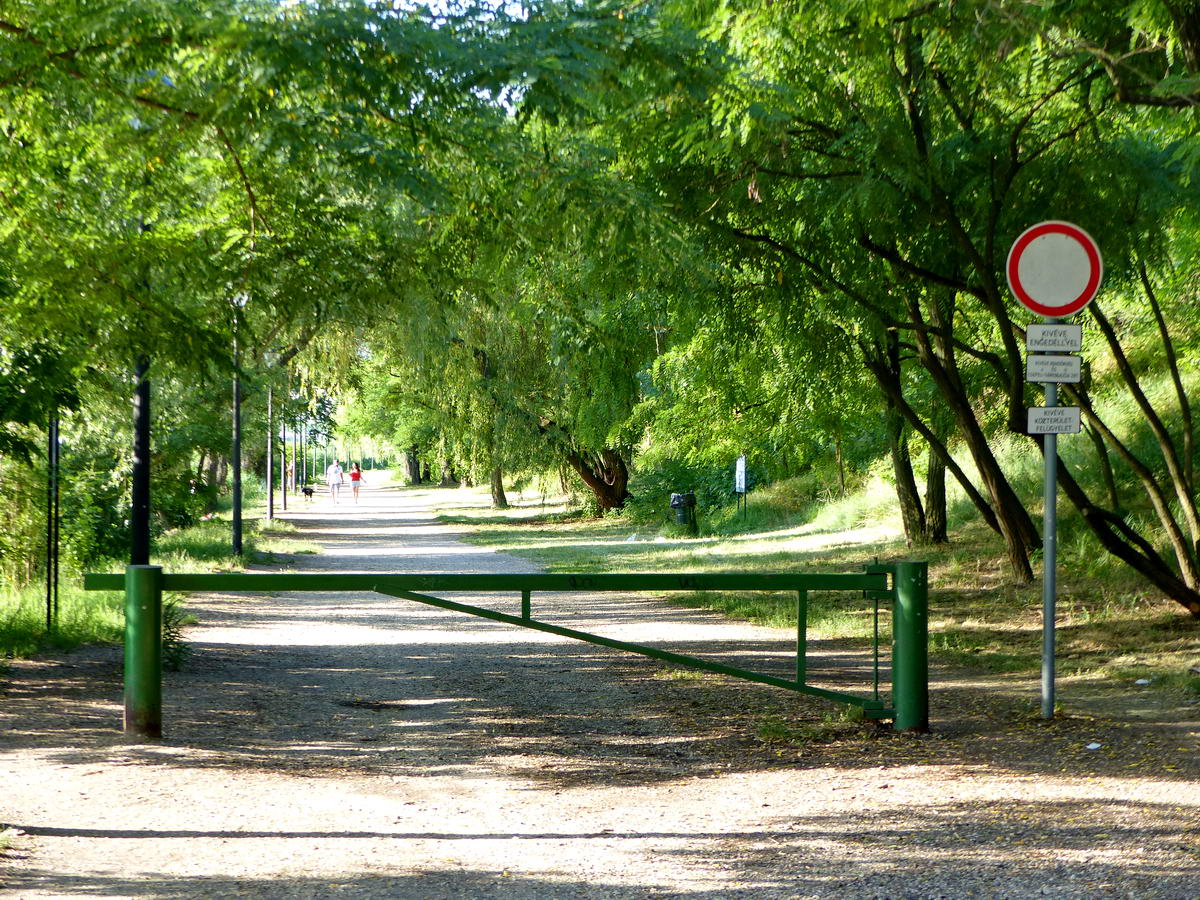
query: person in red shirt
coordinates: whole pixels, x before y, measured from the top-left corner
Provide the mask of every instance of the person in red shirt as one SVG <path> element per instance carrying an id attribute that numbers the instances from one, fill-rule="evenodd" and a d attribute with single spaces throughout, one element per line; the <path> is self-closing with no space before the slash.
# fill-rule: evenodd
<path id="1" fill-rule="evenodd" d="M 349 477 L 351 482 L 353 499 L 356 505 L 358 501 L 360 486 L 363 482 L 363 475 L 359 463 L 355 461 L 352 465 Z"/>

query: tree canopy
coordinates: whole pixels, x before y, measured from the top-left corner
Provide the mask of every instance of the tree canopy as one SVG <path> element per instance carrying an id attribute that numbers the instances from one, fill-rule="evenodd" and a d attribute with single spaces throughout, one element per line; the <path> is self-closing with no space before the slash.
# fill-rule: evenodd
<path id="1" fill-rule="evenodd" d="M 1026 408 L 1041 401 L 1024 381 L 1023 329 L 1032 318 L 1007 294 L 1002 265 L 1013 238 L 1036 220 L 1071 219 L 1100 238 L 1107 271 L 1104 294 L 1086 313 L 1088 380 L 1065 391 L 1088 428 L 1058 464 L 1062 488 L 1099 545 L 1200 616 L 1200 537 L 1189 392 L 1193 383 L 1196 135 L 1200 31 L 1188 4 L 1011 4 L 987 2 L 696 2 L 401 5 L 367 0 L 51 3 L 25 0 L 0 11 L 0 294 L 12 324 L 0 350 L 0 460 L 28 461 L 54 408 L 117 423 L 134 359 L 147 354 L 168 396 L 194 397 L 196 430 L 169 450 L 164 472 L 178 480 L 224 454 L 222 418 L 230 373 L 245 377 L 253 416 L 268 384 L 293 397 L 298 417 L 335 395 L 354 395 L 356 423 L 448 474 L 492 483 L 499 504 L 505 477 L 538 471 L 573 472 L 603 510 L 619 509 L 657 466 L 717 471 L 747 451 L 769 479 L 807 474 L 840 485 L 884 461 L 912 542 L 946 539 L 945 476 L 1004 542 L 1014 579 L 1030 580 L 1039 527 L 1008 447 L 1039 452 L 1023 435 Z"/>

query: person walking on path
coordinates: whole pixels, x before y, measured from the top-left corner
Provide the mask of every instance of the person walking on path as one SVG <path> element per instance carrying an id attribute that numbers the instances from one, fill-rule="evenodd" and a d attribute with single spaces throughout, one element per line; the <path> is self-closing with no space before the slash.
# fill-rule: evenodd
<path id="1" fill-rule="evenodd" d="M 326 473 L 326 478 L 330 491 L 331 496 L 336 504 L 339 498 L 340 488 L 343 481 L 343 470 L 339 463 L 338 459 L 335 458 L 327 468 Z"/>
<path id="2" fill-rule="evenodd" d="M 349 473 L 352 490 L 352 494 L 355 504 L 358 504 L 360 486 L 364 481 L 360 465 L 358 462 L 354 462 Z"/>

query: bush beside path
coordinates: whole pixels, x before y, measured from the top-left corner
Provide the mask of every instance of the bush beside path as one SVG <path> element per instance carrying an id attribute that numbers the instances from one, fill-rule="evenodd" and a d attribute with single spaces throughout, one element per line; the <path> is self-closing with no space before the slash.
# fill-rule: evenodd
<path id="1" fill-rule="evenodd" d="M 192 596 L 192 654 L 183 671 L 165 675 L 164 741 L 132 745 L 121 738 L 119 648 L 102 646 L 10 665 L 0 708 L 0 896 L 497 898 L 1114 897 L 1195 898 L 1200 892 L 1200 777 L 1194 721 L 1145 722 L 1099 710 L 1041 722 L 1030 702 L 1000 678 L 938 671 L 931 736 L 896 735 L 845 719 L 835 707 L 760 686 L 673 671 L 655 662 L 377 595 Z M 291 557 L 288 568 L 317 571 L 520 572 L 530 563 L 463 543 L 429 512 L 437 492 L 367 487 L 358 506 L 321 499 L 288 511 L 301 537 L 322 546 L 321 555 Z M 787 635 L 640 598 L 535 597 L 535 614 L 629 639 L 689 647 L 708 644 L 731 656 L 783 664 Z M 479 601 L 511 610 L 514 597 Z"/>

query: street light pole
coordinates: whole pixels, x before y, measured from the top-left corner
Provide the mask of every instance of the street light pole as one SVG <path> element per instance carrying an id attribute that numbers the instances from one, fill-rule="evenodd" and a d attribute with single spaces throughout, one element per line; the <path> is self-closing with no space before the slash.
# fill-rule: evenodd
<path id="1" fill-rule="evenodd" d="M 288 442 L 287 438 L 286 421 L 281 414 L 280 453 L 280 487 L 282 511 L 287 512 L 288 480 L 288 469 L 287 465 L 288 453 Z"/>
<path id="2" fill-rule="evenodd" d="M 267 442 L 266 465 L 267 507 L 267 520 L 274 520 L 274 492 L 273 469 L 274 438 L 273 399 L 272 387 L 268 386 L 267 397 Z"/>
<path id="3" fill-rule="evenodd" d="M 234 309 L 233 359 L 234 366 L 233 387 L 232 458 L 232 552 L 239 557 L 243 552 L 242 489 L 241 420 L 241 410 L 242 394 L 240 380 L 240 361 L 239 334 L 242 311 L 248 300 L 248 296 L 242 292 L 233 297 Z"/>
<path id="4" fill-rule="evenodd" d="M 148 377 L 150 362 L 147 356 L 143 355 L 138 358 L 136 369 L 136 386 L 133 406 L 134 410 L 134 435 L 132 485 L 131 545 L 131 565 L 148 565 L 150 554 L 150 385 Z"/>
<path id="5" fill-rule="evenodd" d="M 58 485 L 60 461 L 59 430 L 59 416 L 57 406 L 50 414 L 48 425 L 48 435 L 47 458 L 48 470 L 46 574 L 46 632 L 52 631 L 57 620 L 58 600 L 59 506 L 59 489 Z"/>

